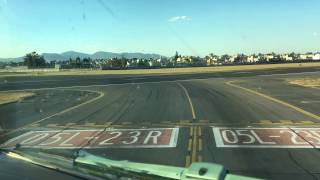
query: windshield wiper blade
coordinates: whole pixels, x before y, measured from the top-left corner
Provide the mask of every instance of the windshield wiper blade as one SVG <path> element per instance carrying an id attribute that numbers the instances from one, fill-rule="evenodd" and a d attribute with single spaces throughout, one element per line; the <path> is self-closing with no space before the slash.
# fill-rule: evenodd
<path id="1" fill-rule="evenodd" d="M 41 166 L 83 178 L 90 179 L 99 179 L 103 178 L 112 179 L 117 179 L 114 177 L 151 177 L 150 179 L 161 178 L 183 180 L 190 180 L 194 179 L 201 180 L 221 180 L 225 179 L 230 180 L 258 180 L 255 178 L 247 177 L 230 174 L 228 172 L 223 166 L 218 164 L 201 162 L 193 163 L 187 168 L 171 166 L 152 164 L 141 163 L 126 161 L 121 161 L 113 160 L 91 154 L 83 150 L 81 150 L 75 154 L 75 158 L 66 158 L 61 156 L 35 151 L 20 150 L 3 150 L 10 157 L 29 162 Z"/>
<path id="2" fill-rule="evenodd" d="M 97 156 L 82 150 L 78 152 L 78 156 L 74 161 L 77 167 L 95 167 L 100 169 L 100 170 L 108 168 L 123 170 L 136 173 L 156 176 L 170 179 L 185 180 L 190 180 L 194 179 L 201 180 L 220 180 L 224 179 L 231 180 L 258 180 L 254 178 L 229 174 L 228 172 L 222 165 L 211 163 L 206 163 L 202 162 L 192 163 L 190 167 L 186 168 L 171 166 L 151 164 L 141 163 L 126 161 L 120 161 L 112 160 Z"/>
<path id="3" fill-rule="evenodd" d="M 102 169 L 114 169 L 123 170 L 136 173 L 157 176 L 172 179 L 180 179 L 183 172 L 184 172 L 185 168 L 170 166 L 151 164 L 140 163 L 123 160 L 122 161 L 112 160 L 102 157 L 91 154 L 85 151 L 81 150 L 80 152 L 79 150 L 78 156 L 74 161 L 76 166 L 81 167 L 96 167 Z"/>
<path id="4" fill-rule="evenodd" d="M 0 148 L 0 153 L 4 153 L 7 157 L 12 158 L 26 162 L 46 168 L 59 172 L 75 176 L 75 177 L 79 177 L 83 179 L 89 179 L 100 180 L 103 178 L 96 177 L 80 171 L 74 166 L 74 159 L 70 158 L 65 158 L 65 157 L 52 154 L 45 153 L 37 151 L 29 150 L 19 150 L 13 149 L 15 150 L 4 149 Z"/>

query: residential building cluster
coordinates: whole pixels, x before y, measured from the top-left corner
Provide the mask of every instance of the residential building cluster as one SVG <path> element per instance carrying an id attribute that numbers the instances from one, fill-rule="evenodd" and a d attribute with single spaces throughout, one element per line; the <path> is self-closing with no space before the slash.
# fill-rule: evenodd
<path id="1" fill-rule="evenodd" d="M 98 59 L 94 59 L 94 60 L 86 58 L 82 59 L 77 58 L 76 60 L 71 59 L 67 61 L 57 62 L 55 63 L 60 64 L 60 68 L 84 68 L 107 69 L 130 69 L 153 68 L 171 67 L 206 66 L 230 65 L 245 64 L 257 64 L 280 63 L 301 62 L 320 61 L 320 52 L 314 53 L 306 53 L 302 54 L 296 53 L 288 53 L 278 54 L 274 53 L 260 54 L 262 53 L 247 55 L 243 54 L 231 55 L 226 54 L 224 55 L 220 55 L 210 54 L 204 57 L 194 56 L 185 56 L 179 55 L 177 51 L 176 54 L 170 58 L 162 56 L 155 58 L 144 59 L 142 58 L 120 58 Z"/>
<path id="2" fill-rule="evenodd" d="M 95 60 L 93 62 L 96 67 L 103 69 L 126 68 L 150 68 L 173 67 L 201 66 L 215 66 L 222 65 L 245 64 L 256 64 L 279 63 L 307 62 L 314 61 L 320 61 L 320 52 L 316 53 L 307 53 L 303 54 L 293 53 L 288 54 L 288 53 L 279 54 L 273 53 L 244 55 L 246 54 L 228 55 L 226 54 L 221 56 L 212 54 L 212 53 L 204 57 L 192 56 L 183 56 L 178 54 L 177 52 L 175 56 L 169 58 L 160 56 L 159 58 L 153 59 L 144 59 L 134 58 L 130 59 L 118 58 Z"/>
<path id="3" fill-rule="evenodd" d="M 148 68 L 183 67 L 206 66 L 233 65 L 246 64 L 257 64 L 280 63 L 308 62 L 320 61 L 320 52 L 312 53 L 288 53 L 278 54 L 274 53 L 260 54 L 262 53 L 246 55 L 244 54 L 230 55 L 226 54 L 222 55 L 216 55 L 212 53 L 204 57 L 194 56 L 184 56 L 176 52 L 175 56 L 169 57 L 160 56 L 157 58 L 148 58 L 150 59 L 142 58 L 113 58 L 101 59 L 79 58 L 71 59 L 63 61 L 54 61 L 46 62 L 46 67 L 53 67 L 61 69 L 89 68 L 94 69 L 135 69 Z M 0 63 L 0 68 L 6 67 L 6 65 L 13 66 L 22 66 L 25 64 L 22 62 L 20 63 Z"/>
<path id="4" fill-rule="evenodd" d="M 278 54 L 274 53 L 261 54 L 261 53 L 257 54 L 245 55 L 246 54 L 228 55 L 224 55 L 220 56 L 212 54 L 208 54 L 210 55 L 203 57 L 206 61 L 206 65 L 210 66 L 213 65 L 234 64 L 247 64 L 268 63 L 275 63 L 296 62 L 301 62 L 316 61 L 320 61 L 320 52 L 316 52 L 318 53 L 306 53 L 302 54 L 294 53 L 287 54 L 289 53 Z"/>

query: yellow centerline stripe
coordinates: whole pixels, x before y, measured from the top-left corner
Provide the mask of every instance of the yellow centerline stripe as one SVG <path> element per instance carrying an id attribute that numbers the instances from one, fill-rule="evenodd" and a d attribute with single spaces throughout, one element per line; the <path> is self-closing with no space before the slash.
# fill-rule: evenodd
<path id="1" fill-rule="evenodd" d="M 111 126 L 112 122 L 105 122 L 107 123 L 103 124 L 105 126 Z"/>
<path id="2" fill-rule="evenodd" d="M 171 121 L 163 121 L 160 123 L 171 123 Z"/>
<path id="3" fill-rule="evenodd" d="M 291 104 L 287 103 L 283 101 L 272 97 L 261 93 L 244 87 L 237 85 L 231 83 L 234 81 L 230 81 L 225 83 L 228 85 L 234 87 L 239 88 L 246 91 L 263 97 L 272 101 L 283 105 L 293 109 L 303 114 L 318 120 L 320 120 L 320 116 L 317 115 L 304 110 Z"/>
<path id="4" fill-rule="evenodd" d="M 294 123 L 290 120 L 280 120 L 279 119 L 280 123 L 286 124 L 290 124 Z"/>
<path id="5" fill-rule="evenodd" d="M 198 138 L 199 144 L 198 151 L 199 149 L 198 153 L 198 162 L 202 162 L 202 157 L 203 156 L 199 155 L 201 153 L 203 145 L 202 136 L 202 130 L 200 126 L 198 126 Z"/>
<path id="6" fill-rule="evenodd" d="M 191 163 L 191 158 L 189 154 L 190 153 L 192 152 L 192 138 L 194 134 L 193 135 L 194 129 L 193 125 L 192 127 L 190 127 L 189 133 L 188 148 L 188 155 L 186 156 L 186 160 L 185 167 L 189 167 Z"/>
<path id="7" fill-rule="evenodd" d="M 271 124 L 274 123 L 270 120 L 260 120 L 260 123 L 263 124 Z"/>
<path id="8" fill-rule="evenodd" d="M 199 138 L 199 148 L 198 146 L 199 152 L 202 151 L 202 139 Z"/>
<path id="9" fill-rule="evenodd" d="M 185 93 L 187 97 L 190 107 L 192 115 L 193 120 L 194 119 L 196 119 L 196 117 L 192 101 L 187 90 L 181 83 L 177 83 L 183 90 Z"/>
<path id="10" fill-rule="evenodd" d="M 188 151 L 190 151 L 191 153 L 192 147 L 192 139 L 189 139 L 188 146 Z"/>
<path id="11" fill-rule="evenodd" d="M 315 122 L 309 121 L 302 121 L 297 123 L 309 124 L 313 124 Z"/>
<path id="12" fill-rule="evenodd" d="M 209 123 L 209 120 L 199 120 L 200 123 Z"/>
<path id="13" fill-rule="evenodd" d="M 181 120 L 178 122 L 182 124 L 186 123 L 190 123 L 190 120 Z"/>
<path id="14" fill-rule="evenodd" d="M 185 166 L 188 167 L 190 166 L 191 162 L 190 163 L 191 159 L 189 155 L 187 155 L 186 158 Z"/>
<path id="15" fill-rule="evenodd" d="M 195 126 L 193 136 L 192 151 L 192 161 L 190 162 L 196 162 L 197 160 L 197 129 Z"/>
<path id="16" fill-rule="evenodd" d="M 76 125 L 76 123 L 68 123 L 64 126 L 71 126 Z"/>

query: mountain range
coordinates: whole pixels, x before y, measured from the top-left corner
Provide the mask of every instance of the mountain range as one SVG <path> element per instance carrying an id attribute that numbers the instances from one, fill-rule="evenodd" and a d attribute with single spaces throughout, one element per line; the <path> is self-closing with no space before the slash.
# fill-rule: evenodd
<path id="1" fill-rule="evenodd" d="M 158 58 L 162 55 L 151 53 L 138 53 L 140 52 L 130 53 L 126 52 L 122 53 L 117 53 L 101 51 L 96 52 L 92 54 L 83 53 L 74 51 L 66 51 L 68 52 L 58 53 L 44 53 L 42 54 L 44 57 L 46 61 L 50 61 L 55 60 L 60 61 L 67 60 L 70 58 L 74 59 L 78 57 L 82 58 L 101 59 L 105 59 L 118 57 L 119 58 L 123 57 L 128 58 L 143 58 L 147 59 L 152 58 Z M 23 61 L 23 57 L 19 57 L 15 58 L 0 58 L 0 61 L 4 62 L 8 62 L 10 61 L 15 62 L 19 62 Z"/>

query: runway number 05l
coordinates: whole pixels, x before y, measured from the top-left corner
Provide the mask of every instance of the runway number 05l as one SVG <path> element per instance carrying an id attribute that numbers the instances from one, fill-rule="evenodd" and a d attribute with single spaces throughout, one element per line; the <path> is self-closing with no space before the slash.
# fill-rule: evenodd
<path id="1" fill-rule="evenodd" d="M 177 142 L 179 128 L 158 128 L 156 129 L 114 129 L 105 131 L 101 130 L 81 130 L 49 131 L 31 131 L 9 140 L 0 147 L 13 147 L 17 144 L 19 144 L 23 147 L 53 149 L 51 148 L 70 149 L 83 147 L 86 148 L 147 148 L 175 147 Z"/>
<path id="2" fill-rule="evenodd" d="M 249 148 L 320 148 L 320 128 L 233 128 L 213 127 L 213 131 L 216 144 L 217 147 L 227 147 L 242 148 L 240 147 Z"/>

